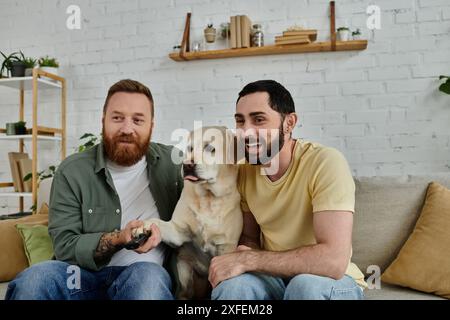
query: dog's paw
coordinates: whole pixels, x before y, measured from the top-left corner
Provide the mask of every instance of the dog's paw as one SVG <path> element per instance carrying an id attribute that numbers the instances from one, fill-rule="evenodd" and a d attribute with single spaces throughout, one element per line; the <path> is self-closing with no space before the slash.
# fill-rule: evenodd
<path id="1" fill-rule="evenodd" d="M 140 235 L 146 232 L 144 225 L 143 227 L 140 227 L 132 229 L 131 234 L 132 232 L 132 237 L 134 238 L 138 238 L 139 236 Z"/>

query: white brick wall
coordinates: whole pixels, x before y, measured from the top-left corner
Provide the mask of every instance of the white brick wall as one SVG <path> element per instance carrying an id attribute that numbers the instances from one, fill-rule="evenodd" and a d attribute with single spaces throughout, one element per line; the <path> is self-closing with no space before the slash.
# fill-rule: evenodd
<path id="1" fill-rule="evenodd" d="M 29 56 L 54 55 L 60 60 L 62 73 L 68 80 L 68 153 L 72 152 L 79 136 L 86 132 L 100 132 L 101 107 L 108 87 L 121 78 L 132 78 L 142 81 L 150 87 L 155 97 L 156 119 L 155 139 L 169 144 L 171 131 L 181 126 L 192 129 L 194 120 L 203 120 L 206 124 L 220 123 L 232 126 L 234 106 L 238 91 L 249 81 L 271 78 L 281 82 L 292 92 L 299 116 L 299 124 L 295 131 L 296 135 L 337 147 L 345 154 L 355 175 L 383 175 L 429 173 L 450 170 L 450 97 L 437 91 L 437 75 L 450 73 L 450 0 L 337 0 L 337 27 L 347 22 L 352 29 L 360 28 L 364 37 L 370 40 L 367 50 L 354 52 L 316 53 L 180 62 L 171 61 L 167 55 L 181 39 L 186 11 L 192 11 L 191 41 L 200 40 L 204 26 L 211 20 L 217 26 L 232 15 L 247 14 L 256 22 L 263 24 L 266 44 L 273 43 L 273 37 L 289 25 L 300 24 L 319 30 L 318 40 L 327 40 L 329 36 L 328 1 L 304 0 L 259 1 L 241 0 L 173 0 L 161 1 L 139 0 L 57 0 L 35 1 L 0 0 L 0 50 L 7 52 L 22 50 Z M 17 119 L 18 92 L 0 86 L 0 125 Z M 379 4 L 382 14 L 382 30 L 367 31 L 365 8 L 370 4 Z M 66 9 L 69 4 L 79 4 L 82 15 L 82 29 L 70 31 L 65 27 Z M 57 116 L 50 116 L 55 96 L 49 92 L 40 96 L 41 118 L 49 126 L 56 125 Z M 9 167 L 6 154 L 15 144 L 0 142 L 0 181 L 9 180 Z M 41 169 L 57 158 L 57 150 L 52 151 L 51 144 L 45 143 L 45 159 L 39 162 Z M 13 209 L 17 200 L 0 198 L 0 212 Z M 30 120 L 30 93 L 24 95 L 27 106 L 26 118 Z"/>

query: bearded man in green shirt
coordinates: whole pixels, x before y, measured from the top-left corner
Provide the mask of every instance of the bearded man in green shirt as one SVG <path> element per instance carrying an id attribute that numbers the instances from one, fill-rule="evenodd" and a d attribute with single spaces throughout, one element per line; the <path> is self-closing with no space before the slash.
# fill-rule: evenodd
<path id="1" fill-rule="evenodd" d="M 100 144 L 82 153 L 72 155 L 61 163 L 53 179 L 49 208 L 49 233 L 53 242 L 55 259 L 34 265 L 20 273 L 9 285 L 5 299 L 69 299 L 73 300 L 96 299 L 173 299 L 171 288 L 171 277 L 164 267 L 168 265 L 171 252 L 164 244 L 157 245 L 157 240 L 160 236 L 157 228 L 152 228 L 152 235 L 136 249 L 127 249 L 126 245 L 132 240 L 131 230 L 142 225 L 142 221 L 154 217 L 169 221 L 181 193 L 183 182 L 181 175 L 180 161 L 172 161 L 172 155 L 180 155 L 170 146 L 150 142 L 154 121 L 154 105 L 150 90 L 138 81 L 120 80 L 109 89 L 103 109 L 103 138 Z"/>

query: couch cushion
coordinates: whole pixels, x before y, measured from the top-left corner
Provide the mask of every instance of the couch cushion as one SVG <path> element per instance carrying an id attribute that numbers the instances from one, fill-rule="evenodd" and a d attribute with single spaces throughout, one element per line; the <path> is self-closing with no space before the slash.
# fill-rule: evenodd
<path id="1" fill-rule="evenodd" d="M 364 291 L 365 299 L 368 300 L 446 300 L 442 298 L 435 295 L 429 294 L 398 286 L 388 284 L 381 282 L 381 289 L 365 289 Z"/>
<path id="2" fill-rule="evenodd" d="M 450 187 L 450 174 L 446 174 L 423 176 L 385 177 L 355 178 L 356 192 L 356 197 L 353 236 L 353 253 L 352 260 L 365 274 L 368 266 L 373 265 L 379 266 L 382 273 L 391 262 L 392 262 L 411 233 L 420 214 L 424 201 L 428 184 L 432 181 L 438 182 L 445 186 Z"/>

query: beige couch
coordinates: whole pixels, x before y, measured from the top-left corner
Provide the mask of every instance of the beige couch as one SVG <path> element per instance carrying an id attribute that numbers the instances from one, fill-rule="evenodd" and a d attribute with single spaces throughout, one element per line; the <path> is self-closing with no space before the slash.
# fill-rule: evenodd
<path id="1" fill-rule="evenodd" d="M 370 265 L 379 266 L 382 273 L 394 259 L 413 229 L 421 210 L 429 181 L 436 181 L 450 188 L 450 173 L 432 176 L 382 177 L 356 178 L 356 210 L 353 234 L 353 260 L 364 273 Z M 380 289 L 365 290 L 366 299 L 386 299 L 390 300 L 403 299 L 442 299 L 436 296 L 382 283 Z M 7 283 L 0 283 L 0 297 L 3 298 L 6 290 Z M 40 202 L 48 196 L 48 191 L 44 191 L 40 196 Z"/>

